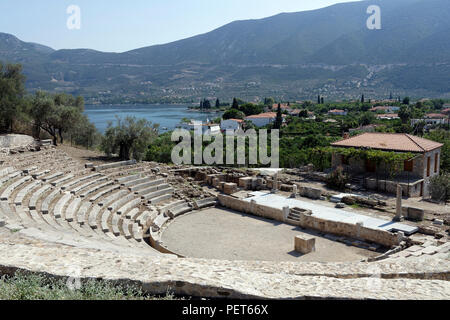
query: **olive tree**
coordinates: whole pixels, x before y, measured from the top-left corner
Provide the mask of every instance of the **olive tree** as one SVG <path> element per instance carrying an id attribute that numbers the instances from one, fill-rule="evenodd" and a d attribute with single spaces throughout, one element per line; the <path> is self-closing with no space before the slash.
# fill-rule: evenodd
<path id="1" fill-rule="evenodd" d="M 157 137 L 159 126 L 158 124 L 154 124 L 144 119 L 138 119 L 135 117 L 128 117 L 124 119 L 116 118 L 118 124 L 114 127 L 112 122 L 109 123 L 101 144 L 101 149 L 108 155 L 118 154 L 119 158 L 122 160 L 128 160 L 132 159 L 141 160 L 145 155 L 148 149 L 148 148 Z"/>

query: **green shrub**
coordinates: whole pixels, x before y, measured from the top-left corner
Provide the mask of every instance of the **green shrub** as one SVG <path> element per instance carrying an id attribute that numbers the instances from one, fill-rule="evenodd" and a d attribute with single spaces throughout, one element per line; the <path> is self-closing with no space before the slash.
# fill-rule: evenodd
<path id="1" fill-rule="evenodd" d="M 430 181 L 430 187 L 431 197 L 433 200 L 445 202 L 449 200 L 450 200 L 450 173 L 443 173 L 443 174 L 431 178 Z"/>
<path id="2" fill-rule="evenodd" d="M 57 279 L 41 275 L 18 273 L 10 277 L 6 276 L 0 277 L 0 300 L 156 300 L 154 299 L 171 300 L 175 298 L 169 293 L 165 296 L 159 298 L 147 295 L 141 291 L 141 289 L 133 285 L 118 285 L 111 282 L 91 279 L 81 281 L 79 288 L 75 288 L 71 289 L 68 285 L 67 279 Z"/>
<path id="3" fill-rule="evenodd" d="M 332 172 L 327 176 L 327 180 L 326 183 L 328 187 L 335 189 L 341 190 L 345 190 L 345 185 L 349 182 L 349 178 L 348 177 L 344 172 L 343 168 L 342 167 L 338 167 Z"/>

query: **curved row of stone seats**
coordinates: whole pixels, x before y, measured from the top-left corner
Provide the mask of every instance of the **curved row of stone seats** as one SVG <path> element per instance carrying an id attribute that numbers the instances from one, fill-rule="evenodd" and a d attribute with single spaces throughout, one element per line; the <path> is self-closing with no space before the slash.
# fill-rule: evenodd
<path id="1" fill-rule="evenodd" d="M 110 176 L 109 177 L 117 179 L 117 178 L 121 178 L 126 177 L 132 175 L 141 174 L 143 173 L 143 169 L 141 164 L 134 164 L 136 165 L 131 165 L 124 167 L 114 168 L 108 169 L 101 171 L 103 174 Z"/>
<path id="2" fill-rule="evenodd" d="M 47 176 L 40 177 L 40 178 L 43 182 L 47 182 L 51 180 L 53 180 L 60 177 L 64 175 L 64 172 L 58 172 L 51 174 Z"/>
<path id="3" fill-rule="evenodd" d="M 145 178 L 140 178 L 126 182 L 122 184 L 125 187 L 130 188 L 146 183 L 148 183 L 152 180 L 148 177 L 143 177 Z"/>
<path id="4" fill-rule="evenodd" d="M 215 206 L 216 206 L 217 203 L 217 199 L 213 197 L 208 197 L 210 198 L 206 198 L 198 200 L 193 201 L 194 206 L 196 210 L 208 207 Z"/>
<path id="5" fill-rule="evenodd" d="M 101 189 L 108 187 L 114 184 L 114 182 L 112 181 L 107 181 L 107 182 L 97 185 L 83 192 L 79 195 L 81 198 L 85 198 L 89 195 L 95 193 Z"/>
<path id="6" fill-rule="evenodd" d="M 52 182 L 51 181 L 51 185 L 55 186 L 59 186 L 61 184 L 74 178 L 75 176 L 72 174 L 68 174 L 70 175 L 66 175 L 59 179 Z"/>
<path id="7" fill-rule="evenodd" d="M 81 226 L 85 225 L 87 222 L 87 221 L 86 217 L 88 212 L 92 205 L 92 203 L 88 202 L 82 202 L 82 203 L 79 209 L 78 209 L 76 217 L 77 217 L 77 223 Z"/>
<path id="8" fill-rule="evenodd" d="M 154 218 L 156 218 L 157 212 L 145 211 L 144 212 L 134 219 L 144 230 L 148 228 L 152 223 Z"/>
<path id="9" fill-rule="evenodd" d="M 49 170 L 41 170 L 43 171 L 39 171 L 32 174 L 32 177 L 35 179 L 37 179 L 46 175 L 51 171 Z"/>
<path id="10" fill-rule="evenodd" d="M 101 198 L 119 189 L 120 189 L 120 185 L 115 185 L 111 187 L 102 191 L 89 199 L 90 202 L 95 202 Z"/>
<path id="11" fill-rule="evenodd" d="M 122 221 L 122 228 L 124 235 L 125 238 L 128 239 L 128 240 L 133 238 L 132 232 L 131 232 L 130 228 L 135 224 L 134 222 L 127 219 L 123 220 Z M 120 224 L 119 225 L 120 227 Z"/>
<path id="12" fill-rule="evenodd" d="M 163 206 L 161 206 L 157 207 L 158 214 L 167 214 L 168 210 L 169 210 L 175 207 L 186 203 L 186 201 L 184 200 L 176 200 L 174 201 L 169 203 Z"/>
<path id="13" fill-rule="evenodd" d="M 156 204 L 164 200 L 161 199 L 167 199 L 171 198 L 174 191 L 174 189 L 170 187 L 168 188 L 167 188 L 152 192 L 141 196 L 142 199 L 152 204 Z M 165 197 L 168 196 L 170 197 Z"/>
<path id="14" fill-rule="evenodd" d="M 193 210 L 192 206 L 188 203 L 186 202 L 181 204 L 180 204 L 171 208 L 167 211 L 167 215 L 172 219 L 180 215 L 184 214 Z"/>
<path id="15" fill-rule="evenodd" d="M 136 160 L 130 160 L 128 161 L 124 161 L 112 163 L 96 166 L 93 169 L 93 171 L 102 171 L 108 169 L 121 167 L 125 166 L 132 165 L 136 164 Z"/>
<path id="16" fill-rule="evenodd" d="M 45 215 L 49 213 L 49 208 L 51 204 L 57 197 L 61 193 L 60 190 L 56 189 L 46 196 L 42 202 L 41 207 L 41 213 Z"/>
<path id="17" fill-rule="evenodd" d="M 129 193 L 129 192 L 125 190 L 119 190 L 119 191 L 114 193 L 98 202 L 99 206 L 105 206 L 105 207 L 111 203 L 116 201 L 130 194 Z"/>
<path id="18" fill-rule="evenodd" d="M 28 206 L 29 210 L 36 210 L 37 206 L 37 203 L 41 196 L 43 194 L 49 190 L 50 188 L 51 190 L 51 186 L 47 184 L 44 184 L 33 194 L 29 202 Z"/>
<path id="19" fill-rule="evenodd" d="M 117 237 L 118 237 L 122 234 L 121 233 L 119 228 L 120 216 L 116 215 L 112 215 L 111 219 L 112 233 Z"/>
<path id="20" fill-rule="evenodd" d="M 12 167 L 8 167 L 0 169 L 0 177 L 2 177 L 10 174 L 14 172 L 15 171 L 17 171 Z"/>
<path id="21" fill-rule="evenodd" d="M 142 176 L 139 174 L 132 174 L 134 175 L 130 175 L 118 178 L 115 179 L 115 182 L 121 184 L 121 185 L 125 185 L 125 183 L 135 180 L 140 179 Z"/>
<path id="22" fill-rule="evenodd" d="M 136 200 L 135 195 L 133 194 L 128 194 L 118 199 L 113 202 L 108 206 L 108 210 L 122 214 L 118 212 L 119 208 L 125 207 L 124 209 L 126 209 L 126 208 L 130 201 L 131 202 L 136 203 Z M 137 205 L 140 204 L 141 200 L 140 199 L 136 199 L 138 200 Z"/>
<path id="23" fill-rule="evenodd" d="M 8 201 L 12 193 L 19 187 L 32 179 L 32 177 L 30 176 L 26 176 L 9 185 L 3 192 L 0 196 L 0 200 L 3 201 Z"/>
<path id="24" fill-rule="evenodd" d="M 64 217 L 68 222 L 72 222 L 76 220 L 76 213 L 81 203 L 81 199 L 79 198 L 74 198 L 71 203 L 70 202 L 65 212 L 65 216 Z"/>
<path id="25" fill-rule="evenodd" d="M 137 241 L 138 242 L 142 242 L 144 237 L 143 230 L 137 223 L 133 223 L 131 227 L 131 232 L 133 239 Z"/>
<path id="26" fill-rule="evenodd" d="M 129 188 L 129 190 L 137 194 L 144 195 L 163 189 L 170 187 L 170 185 L 166 183 L 164 179 L 158 179 L 133 187 Z"/>
<path id="27" fill-rule="evenodd" d="M 21 206 L 23 203 L 24 198 L 29 194 L 31 193 L 31 191 L 41 185 L 41 182 L 39 181 L 34 180 L 24 188 L 19 191 L 16 196 L 14 200 L 14 204 L 17 206 Z"/>
<path id="28" fill-rule="evenodd" d="M 150 192 L 146 193 L 142 193 L 141 196 L 142 200 L 150 200 L 163 195 L 168 194 L 172 194 L 174 190 L 171 186 L 162 189 L 158 189 L 155 191 Z"/>
<path id="29" fill-rule="evenodd" d="M 34 171 L 38 170 L 38 167 L 36 166 L 32 166 L 34 167 L 30 167 L 22 170 L 24 174 L 30 174 Z"/>
<path id="30" fill-rule="evenodd" d="M 117 210 L 117 214 L 120 215 L 127 213 L 127 212 L 141 204 L 141 199 L 139 198 L 135 198 L 127 202 L 121 207 Z"/>
<path id="31" fill-rule="evenodd" d="M 53 216 L 58 219 L 63 217 L 63 210 L 67 204 L 72 198 L 71 194 L 67 193 L 66 193 L 57 201 L 53 211 Z"/>
<path id="32" fill-rule="evenodd" d="M 126 214 L 124 215 L 126 219 L 130 219 L 131 220 L 136 221 L 136 220 L 142 213 L 142 211 L 138 208 L 134 208 L 126 212 Z"/>
<path id="33" fill-rule="evenodd" d="M 8 183 L 14 179 L 22 175 L 22 172 L 17 170 L 15 170 L 5 175 L 0 178 L 0 185 L 4 185 Z"/>
<path id="34" fill-rule="evenodd" d="M 151 228 L 153 232 L 158 232 L 164 225 L 167 221 L 171 219 L 168 215 L 163 214 L 159 214 L 153 221 Z"/>
<path id="35" fill-rule="evenodd" d="M 76 194 L 93 185 L 96 184 L 100 183 L 108 179 L 106 178 L 108 177 L 99 177 L 98 179 L 92 180 L 85 183 L 72 189 L 71 192 L 72 194 Z"/>
<path id="36" fill-rule="evenodd" d="M 91 228 L 95 230 L 98 229 L 97 219 L 102 208 L 98 205 L 94 204 L 90 209 L 88 215 L 88 224 Z"/>
<path id="37" fill-rule="evenodd" d="M 0 201 L 0 210 L 2 213 L 2 218 L 3 222 L 11 221 L 15 221 L 17 220 L 15 216 L 12 212 L 11 208 L 10 208 L 8 203 L 4 201 Z"/>
<path id="38" fill-rule="evenodd" d="M 61 187 L 62 190 L 70 190 L 70 188 L 83 182 L 87 180 L 88 180 L 101 176 L 101 174 L 97 173 L 95 174 L 93 174 L 79 177 L 79 178 L 74 179 L 71 181 L 67 183 L 62 186 Z"/>

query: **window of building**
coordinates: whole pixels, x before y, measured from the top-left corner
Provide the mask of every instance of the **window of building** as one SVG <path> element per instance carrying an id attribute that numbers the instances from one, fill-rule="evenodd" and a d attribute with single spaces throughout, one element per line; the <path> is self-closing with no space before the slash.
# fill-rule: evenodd
<path id="1" fill-rule="evenodd" d="M 427 177 L 431 176 L 430 175 L 431 158 L 432 157 L 428 157 L 427 162 Z"/>
<path id="2" fill-rule="evenodd" d="M 413 172 L 413 160 L 408 160 L 404 161 L 404 171 L 411 172 Z"/>
<path id="3" fill-rule="evenodd" d="M 439 154 L 437 153 L 436 152 L 435 157 L 434 172 L 436 173 L 438 172 L 439 160 Z"/>

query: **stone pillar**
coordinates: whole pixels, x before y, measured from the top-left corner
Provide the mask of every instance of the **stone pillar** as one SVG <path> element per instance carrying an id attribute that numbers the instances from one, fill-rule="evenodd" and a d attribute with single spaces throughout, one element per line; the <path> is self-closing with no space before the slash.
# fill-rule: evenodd
<path id="1" fill-rule="evenodd" d="M 273 176 L 273 180 L 272 193 L 277 193 L 278 189 L 278 172 Z"/>
<path id="2" fill-rule="evenodd" d="M 396 214 L 394 220 L 395 221 L 401 221 L 402 219 L 402 188 L 400 184 L 398 184 L 397 187 L 397 193 L 396 210 Z"/>
<path id="3" fill-rule="evenodd" d="M 291 195 L 291 198 L 297 198 L 298 192 L 298 188 L 296 184 L 294 184 L 293 187 L 293 191 Z"/>
<path id="4" fill-rule="evenodd" d="M 304 235 L 300 236 L 296 236 L 295 239 L 295 251 L 299 252 L 303 254 L 307 254 L 316 251 L 315 246 L 315 238 L 311 236 L 307 235 Z"/>
<path id="5" fill-rule="evenodd" d="M 283 207 L 282 211 L 283 211 L 284 220 L 286 221 L 289 215 L 290 211 L 290 210 L 289 206 L 285 206 L 287 207 Z"/>

